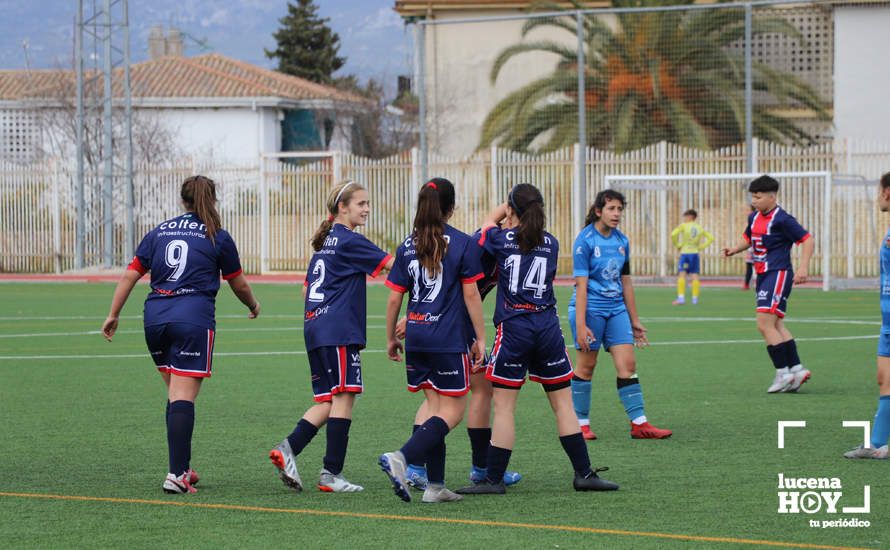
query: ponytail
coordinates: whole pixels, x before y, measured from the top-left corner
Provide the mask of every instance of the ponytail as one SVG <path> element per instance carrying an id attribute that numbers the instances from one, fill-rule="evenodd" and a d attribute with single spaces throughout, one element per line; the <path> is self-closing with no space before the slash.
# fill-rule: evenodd
<path id="1" fill-rule="evenodd" d="M 543 207 L 543 198 L 539 190 L 531 184 L 523 183 L 515 186 L 510 192 L 508 199 L 508 203 L 515 213 L 519 220 L 519 224 L 515 231 L 517 243 L 522 253 L 526 254 L 544 243 L 544 232 L 546 217 Z"/>
<path id="2" fill-rule="evenodd" d="M 334 186 L 328 196 L 326 203 L 327 216 L 321 223 L 311 239 L 311 246 L 315 251 L 319 251 L 324 245 L 324 241 L 334 225 L 334 221 L 339 212 L 339 204 L 342 203 L 348 205 L 353 195 L 356 191 L 364 189 L 361 185 L 351 180 L 346 180 Z"/>
<path id="3" fill-rule="evenodd" d="M 453 184 L 445 178 L 434 178 L 422 186 L 418 196 L 417 208 L 413 224 L 413 235 L 416 254 L 419 262 L 430 276 L 435 277 L 439 274 L 447 247 L 447 242 L 444 237 L 445 221 L 454 208 L 455 196 Z"/>
<path id="4" fill-rule="evenodd" d="M 190 177 L 183 182 L 180 194 L 182 200 L 187 209 L 194 212 L 199 219 L 204 223 L 207 237 L 215 244 L 214 237 L 221 228 L 220 216 L 216 208 L 217 200 L 214 181 L 204 176 L 196 175 Z"/>
<path id="5" fill-rule="evenodd" d="M 602 211 L 608 201 L 613 200 L 617 200 L 621 203 L 622 207 L 626 207 L 626 200 L 623 194 L 612 189 L 605 189 L 597 194 L 595 199 L 588 212 L 585 221 L 585 226 L 590 225 L 599 220 L 600 215 L 596 213 L 597 210 Z"/>

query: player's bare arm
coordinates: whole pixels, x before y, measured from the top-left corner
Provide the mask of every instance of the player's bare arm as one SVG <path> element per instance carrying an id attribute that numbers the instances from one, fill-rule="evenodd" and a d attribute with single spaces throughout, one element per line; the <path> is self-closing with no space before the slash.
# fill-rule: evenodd
<path id="1" fill-rule="evenodd" d="M 729 257 L 744 251 L 748 249 L 752 245 L 746 240 L 741 240 L 736 246 L 732 247 L 726 247 L 722 250 L 725 257 Z"/>
<path id="2" fill-rule="evenodd" d="M 395 290 L 391 290 L 387 303 L 386 320 L 387 354 L 388 358 L 393 361 L 400 362 L 403 349 L 402 345 L 396 334 L 396 320 L 401 309 L 404 294 Z"/>
<path id="3" fill-rule="evenodd" d="M 592 331 L 586 324 L 586 311 L 588 284 L 588 277 L 582 276 L 575 276 L 576 294 L 576 327 L 577 339 L 576 344 L 581 351 L 587 352 L 591 351 L 591 343 L 596 340 Z"/>
<path id="4" fill-rule="evenodd" d="M 649 344 L 647 336 L 647 330 L 640 320 L 637 311 L 635 299 L 635 294 L 632 282 L 631 276 L 623 274 L 622 279 L 623 294 L 625 305 L 627 309 L 633 331 L 634 343 L 635 347 L 646 348 Z"/>
<path id="5" fill-rule="evenodd" d="M 463 284 L 462 287 L 464 300 L 475 332 L 476 338 L 471 351 L 474 364 L 481 365 L 485 354 L 485 344 L 486 340 L 481 297 L 479 293 L 477 285 L 474 283 Z"/>
<path id="6" fill-rule="evenodd" d="M 505 202 L 498 205 L 491 210 L 483 221 L 482 227 L 484 228 L 497 225 L 507 217 L 507 210 L 508 206 L 506 202 Z"/>
<path id="7" fill-rule="evenodd" d="M 794 284 L 802 284 L 808 281 L 808 275 L 809 265 L 815 249 L 815 239 L 811 236 L 801 243 L 801 255 L 798 268 L 795 272 L 794 280 Z"/>
<path id="8" fill-rule="evenodd" d="M 108 316 L 104 322 L 102 328 L 102 332 L 105 338 L 110 342 L 118 326 L 120 312 L 136 283 L 141 278 L 142 274 L 132 269 L 128 269 L 123 274 L 115 290 Z"/>
<path id="9" fill-rule="evenodd" d="M 242 304 L 246 306 L 249 310 L 248 319 L 254 319 L 260 314 L 260 304 L 255 297 L 249 284 L 246 278 L 242 273 L 228 281 L 233 292 Z"/>

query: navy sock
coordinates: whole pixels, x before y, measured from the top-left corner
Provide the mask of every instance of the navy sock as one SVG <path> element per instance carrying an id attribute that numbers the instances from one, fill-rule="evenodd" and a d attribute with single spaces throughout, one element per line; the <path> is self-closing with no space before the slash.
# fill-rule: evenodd
<path id="1" fill-rule="evenodd" d="M 491 444 L 488 449 L 487 458 L 487 467 L 486 480 L 491 483 L 497 483 L 502 482 L 513 450 L 497 447 Z"/>
<path id="2" fill-rule="evenodd" d="M 585 477 L 591 473 L 589 454 L 587 447 L 582 435 L 579 432 L 574 434 L 564 436 L 560 436 L 560 442 L 569 458 L 576 473 Z"/>
<path id="3" fill-rule="evenodd" d="M 403 454 L 408 464 L 423 464 L 426 460 L 429 450 L 439 443 L 442 442 L 449 431 L 448 425 L 441 417 L 433 416 L 426 421 L 411 437 L 403 446 L 400 450 Z"/>
<path id="4" fill-rule="evenodd" d="M 327 444 L 326 454 L 323 460 L 324 467 L 331 473 L 336 475 L 341 473 L 344 465 L 348 442 L 348 434 L 351 424 L 351 419 L 330 417 L 327 423 L 327 430 L 326 434 Z"/>
<path id="5" fill-rule="evenodd" d="M 416 432 L 419 428 L 420 430 L 421 425 L 417 424 L 414 424 L 412 430 L 412 434 Z"/>
<path id="6" fill-rule="evenodd" d="M 317 427 L 307 420 L 301 418 L 291 434 L 286 437 L 294 454 L 295 455 L 299 454 L 308 444 L 318 432 L 318 427 Z"/>
<path id="7" fill-rule="evenodd" d="M 784 351 L 783 344 L 772 346 L 767 344 L 767 351 L 773 364 L 776 369 L 780 369 L 786 367 L 785 360 L 785 355 Z"/>
<path id="8" fill-rule="evenodd" d="M 786 360 L 787 366 L 792 367 L 802 364 L 798 354 L 795 340 L 792 337 L 792 339 L 783 343 L 785 347 Z"/>
<path id="9" fill-rule="evenodd" d="M 428 451 L 426 459 L 427 478 L 429 483 L 444 484 L 445 472 L 446 450 L 446 444 L 443 440 Z"/>
<path id="10" fill-rule="evenodd" d="M 170 403 L 169 398 L 166 403 L 165 418 L 169 417 L 170 411 Z"/>
<path id="11" fill-rule="evenodd" d="M 472 452 L 472 462 L 473 466 L 482 469 L 486 468 L 487 455 L 491 437 L 491 428 L 467 428 L 467 432 L 470 440 Z"/>
<path id="12" fill-rule="evenodd" d="M 194 402 L 179 400 L 171 403 L 169 413 L 167 417 L 167 431 L 170 473 L 179 476 L 189 469 L 189 463 L 191 452 L 191 440 L 194 426 L 195 416 Z"/>

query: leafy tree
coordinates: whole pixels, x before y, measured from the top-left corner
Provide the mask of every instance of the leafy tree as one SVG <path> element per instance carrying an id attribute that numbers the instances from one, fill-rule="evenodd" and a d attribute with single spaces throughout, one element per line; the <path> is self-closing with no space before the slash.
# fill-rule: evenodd
<path id="1" fill-rule="evenodd" d="M 278 71 L 328 85 L 333 82 L 332 74 L 344 65 L 346 59 L 337 55 L 340 47 L 339 36 L 327 26 L 329 19 L 318 17 L 318 8 L 312 0 L 297 0 L 296 4 L 288 1 L 288 13 L 278 21 L 282 25 L 273 35 L 277 43 L 276 50 L 264 50 L 267 57 L 279 59 Z"/>
<path id="2" fill-rule="evenodd" d="M 740 49 L 731 47 L 744 38 L 744 18 L 742 10 L 721 9 L 618 14 L 612 26 L 592 14 L 583 19 L 585 38 L 585 100 L 587 112 L 587 143 L 598 148 L 620 151 L 634 150 L 662 140 L 699 148 L 718 148 L 743 141 L 745 124 L 744 81 L 744 59 Z M 493 84 L 507 61 L 526 52 L 549 52 L 561 57 L 554 72 L 511 93 L 494 107 L 483 124 L 480 148 L 495 142 L 514 150 L 553 150 L 577 142 L 577 50 L 553 39 L 515 44 L 500 52 L 489 74 Z M 755 136 L 773 141 L 806 144 L 813 142 L 811 135 L 788 119 L 776 113 L 775 107 L 803 107 L 812 110 L 821 121 L 830 119 L 823 102 L 811 87 L 795 77 L 755 61 L 753 65 L 753 90 L 766 100 L 753 105 L 753 128 Z M 752 35 L 777 34 L 793 37 L 798 43 L 804 43 L 803 35 L 788 22 L 778 17 L 757 17 L 753 19 Z M 530 19 L 521 30 L 523 38 L 534 29 L 549 27 L 576 35 L 575 18 Z M 687 4 L 692 0 L 614 0 L 617 7 Z"/>

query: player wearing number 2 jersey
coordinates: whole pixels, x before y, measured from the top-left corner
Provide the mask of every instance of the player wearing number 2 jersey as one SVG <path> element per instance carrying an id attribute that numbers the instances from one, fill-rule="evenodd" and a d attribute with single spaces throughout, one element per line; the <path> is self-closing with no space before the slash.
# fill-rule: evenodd
<path id="1" fill-rule="evenodd" d="M 483 224 L 480 242 L 486 252 L 493 255 L 498 265 L 498 289 L 494 321 L 498 330 L 485 376 L 492 382 L 495 413 L 484 481 L 458 490 L 464 494 L 501 494 L 505 492 L 504 476 L 515 441 L 514 409 L 527 373 L 532 381 L 541 382 L 556 416 L 559 439 L 572 464 L 575 474 L 573 485 L 576 490 L 615 490 L 618 485 L 602 479 L 591 469 L 589 456 L 572 405 L 569 386 L 572 370 L 560 325 L 553 288 L 559 249 L 559 242 L 544 229 L 545 221 L 542 196 L 537 188 L 529 184 L 519 184 L 510 191 L 508 201 L 494 209 Z M 501 229 L 497 224 L 506 218 L 509 229 Z"/>
<path id="2" fill-rule="evenodd" d="M 355 395 L 363 391 L 360 352 L 366 344 L 366 275 L 374 277 L 392 265 L 392 257 L 353 229 L 366 223 L 370 209 L 368 192 L 356 182 L 347 181 L 334 187 L 326 203 L 329 214 L 311 240 L 315 253 L 311 259 L 304 286 L 305 309 L 303 330 L 309 362 L 314 398 L 317 404 L 309 408 L 291 433 L 280 444 L 270 451 L 269 456 L 285 485 L 301 492 L 302 486 L 295 460 L 316 434 L 321 426 L 327 424 L 327 449 L 317 486 L 323 492 L 354 492 L 363 490 L 361 486 L 347 481 L 341 474 L 344 465 Z"/>
<path id="3" fill-rule="evenodd" d="M 194 404 L 203 378 L 210 377 L 215 331 L 215 298 L 220 285 L 220 274 L 227 281 L 238 298 L 250 311 L 249 318 L 255 318 L 261 310 L 242 272 L 237 249 L 230 235 L 220 227 L 220 219 L 215 206 L 216 198 L 214 181 L 202 176 L 192 176 L 181 186 L 181 199 L 187 213 L 160 224 L 143 238 L 130 265 L 116 288 L 109 315 L 102 328 L 109 342 L 117 329 L 120 312 L 135 284 L 147 271 L 151 274 L 150 290 L 144 305 L 144 332 L 150 354 L 168 389 L 166 418 L 169 456 L 169 472 L 163 483 L 164 491 L 170 493 L 194 493 L 198 475 L 190 468 L 191 443 L 194 421 Z"/>

